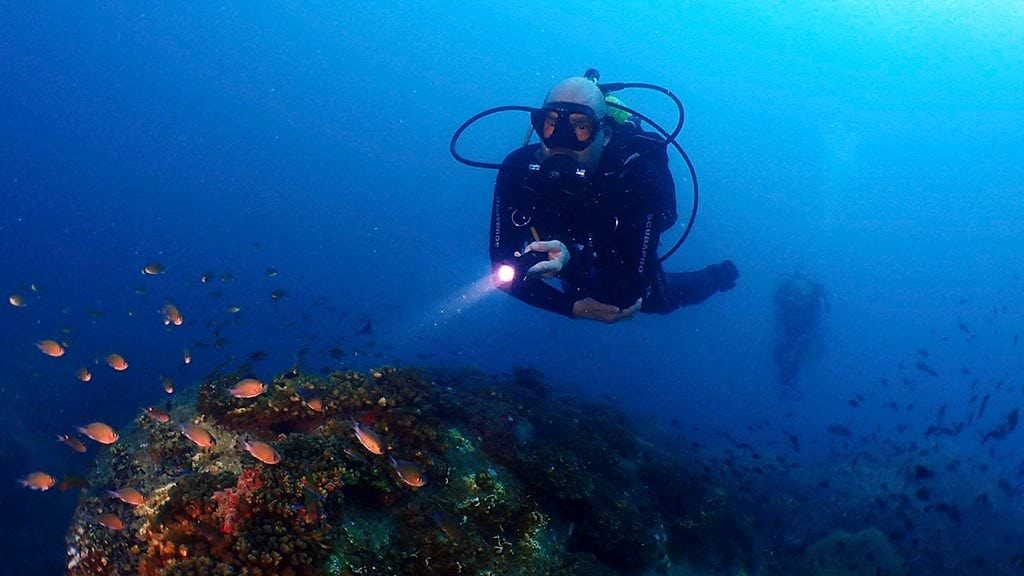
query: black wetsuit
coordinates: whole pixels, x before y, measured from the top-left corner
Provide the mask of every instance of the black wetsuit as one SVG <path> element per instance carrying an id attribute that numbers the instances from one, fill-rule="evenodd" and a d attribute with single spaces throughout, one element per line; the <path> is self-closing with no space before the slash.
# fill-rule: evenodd
<path id="1" fill-rule="evenodd" d="M 674 182 L 669 169 L 665 142 L 656 136 L 645 132 L 614 135 L 582 190 L 571 193 L 544 178 L 539 171 L 538 144 L 526 146 L 509 154 L 498 173 L 493 200 L 490 233 L 490 255 L 493 266 L 510 265 L 517 269 L 514 280 L 496 285 L 525 303 L 572 318 L 573 303 L 587 297 L 625 309 L 643 297 L 642 312 L 667 313 L 681 306 L 700 302 L 724 287 L 714 265 L 696 272 L 664 274 L 657 253 L 660 234 L 674 224 L 677 218 Z M 559 275 L 561 290 L 539 278 L 527 278 L 524 273 L 539 260 L 535 257 L 516 257 L 534 238 L 532 228 L 542 240 L 559 240 L 569 249 L 571 259 Z"/>

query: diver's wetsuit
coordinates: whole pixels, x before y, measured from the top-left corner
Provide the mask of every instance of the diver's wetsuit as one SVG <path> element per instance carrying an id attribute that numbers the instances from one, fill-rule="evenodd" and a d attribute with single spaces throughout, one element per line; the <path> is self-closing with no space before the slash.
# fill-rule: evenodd
<path id="1" fill-rule="evenodd" d="M 507 283 L 497 282 L 498 287 L 528 304 L 572 318 L 573 303 L 590 296 L 600 302 L 626 308 L 643 296 L 642 312 L 665 314 L 681 306 L 700 303 L 721 288 L 722 281 L 715 265 L 695 272 L 665 274 L 656 254 L 660 234 L 677 221 L 675 187 L 669 168 L 665 142 L 655 135 L 643 132 L 614 135 L 604 150 L 600 162 L 582 190 L 572 193 L 539 175 L 539 143 L 514 150 L 504 161 L 496 179 L 490 230 L 490 255 L 493 266 L 510 265 L 516 269 L 515 279 Z M 539 260 L 534 257 L 514 257 L 534 240 L 532 227 L 542 240 L 560 240 L 570 251 L 570 261 L 558 276 L 563 288 L 559 289 L 539 278 L 527 278 L 524 273 Z"/>

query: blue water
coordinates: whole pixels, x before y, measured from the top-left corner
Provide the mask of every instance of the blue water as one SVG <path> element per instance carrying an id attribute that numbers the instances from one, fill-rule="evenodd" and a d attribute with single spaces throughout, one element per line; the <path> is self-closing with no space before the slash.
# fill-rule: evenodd
<path id="1" fill-rule="evenodd" d="M 979 523 L 1011 535 L 1024 520 L 1020 497 L 996 487 L 1001 478 L 1020 490 L 1024 453 L 1017 430 L 1002 440 L 980 440 L 1024 400 L 1024 345 L 1014 339 L 1024 328 L 1024 200 L 1024 7 L 1009 0 L 976 5 L 900 2 L 631 3 L 553 8 L 544 3 L 402 3 L 392 8 L 319 2 L 213 4 L 0 2 L 0 292 L 24 294 L 29 306 L 0 308 L 0 550 L 12 574 L 59 574 L 76 492 L 27 492 L 13 481 L 34 470 L 85 473 L 97 450 L 75 456 L 52 437 L 97 419 L 126 427 L 144 405 L 162 401 L 161 374 L 186 384 L 226 361 L 235 365 L 258 349 L 270 354 L 255 370 L 266 378 L 291 366 L 304 346 L 309 369 L 338 365 L 323 352 L 336 344 L 348 352 L 342 365 L 357 368 L 386 363 L 475 366 L 490 371 L 533 365 L 560 389 L 612 400 L 654 426 L 678 420 L 687 434 L 724 451 L 720 431 L 771 453 L 787 449 L 783 428 L 803 439 L 801 477 L 810 484 L 857 454 L 910 454 L 925 449 L 930 467 L 963 464 L 935 479 L 933 488 L 969 517 L 961 528 L 939 525 L 946 541 L 974 542 Z M 693 308 L 612 326 L 558 318 L 476 286 L 489 272 L 486 241 L 494 173 L 458 165 L 447 153 L 450 134 L 464 119 L 486 107 L 507 104 L 538 105 L 553 82 L 597 66 L 606 81 L 651 81 L 673 90 L 686 104 L 687 122 L 680 140 L 697 166 L 703 196 L 695 232 L 666 268 L 686 271 L 731 257 L 742 271 L 737 289 Z M 780 393 L 772 360 L 774 328 L 772 293 L 780 276 L 802 270 L 825 285 L 830 301 L 823 356 L 803 368 L 797 397 Z M 513 114 L 484 121 L 460 144 L 464 154 L 494 162 L 520 144 L 527 119 Z M 945 403 L 951 420 L 961 420 L 989 393 L 986 414 L 958 437 L 922 436 Z M 669 125 L 675 110 L 655 94 L 628 92 L 625 101 Z M 157 311 L 168 298 L 186 315 L 186 326 L 167 331 Z M 68 341 L 64 358 L 45 358 L 33 345 L 44 337 Z M 128 357 L 130 370 L 116 374 L 101 362 L 112 351 Z M 900 477 L 910 457 L 877 464 L 878 475 Z M 978 548 L 986 561 L 1004 562 L 1022 550 Z M 166 265 L 166 275 L 145 278 L 138 269 L 152 260 Z M 918 349 L 926 349 L 936 378 L 915 369 Z M 837 422 L 855 433 L 839 444 L 825 429 Z M 95 376 L 87 385 L 74 379 L 74 369 L 88 364 Z M 974 510 L 971 500 L 989 492 L 994 506 Z M 673 160 L 680 191 L 687 190 L 684 166 Z M 182 368 L 181 349 L 189 347 L 196 361 Z M 369 319 L 374 335 L 358 334 Z"/>

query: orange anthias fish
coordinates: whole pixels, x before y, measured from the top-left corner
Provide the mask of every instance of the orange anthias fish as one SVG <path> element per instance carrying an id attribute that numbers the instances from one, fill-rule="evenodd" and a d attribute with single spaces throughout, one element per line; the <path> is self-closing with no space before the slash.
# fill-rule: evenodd
<path id="1" fill-rule="evenodd" d="M 183 322 L 183 318 L 177 307 L 172 302 L 168 302 L 162 307 L 161 311 L 164 316 L 164 325 L 170 325 L 181 326 Z"/>
<path id="2" fill-rule="evenodd" d="M 172 394 L 174 391 L 173 379 L 165 376 L 166 377 L 162 377 L 162 383 L 164 391 L 168 394 Z"/>
<path id="3" fill-rule="evenodd" d="M 109 445 L 114 443 L 118 440 L 119 436 L 115 430 L 105 423 L 99 422 L 95 422 L 83 427 L 76 428 L 78 431 L 96 442 Z"/>
<path id="4" fill-rule="evenodd" d="M 426 484 L 426 480 L 419 467 L 411 462 L 400 460 L 396 460 L 391 456 L 388 457 L 389 462 L 395 470 L 399 478 L 406 484 L 412 487 L 417 488 L 424 486 Z"/>
<path id="5" fill-rule="evenodd" d="M 43 353 L 52 357 L 59 357 L 65 354 L 65 348 L 59 343 L 54 340 L 46 339 L 48 340 L 43 340 L 36 343 L 37 348 Z"/>
<path id="6" fill-rule="evenodd" d="M 85 382 L 89 382 L 92 377 L 90 372 L 87 368 L 79 368 L 76 372 L 76 376 L 80 381 Z"/>
<path id="7" fill-rule="evenodd" d="M 188 349 L 186 348 L 187 349 L 183 349 L 183 362 L 186 366 L 187 365 L 191 363 L 192 359 L 191 355 Z"/>
<path id="8" fill-rule="evenodd" d="M 143 494 L 133 487 L 125 487 L 115 491 L 108 491 L 108 495 L 118 499 L 127 504 L 134 506 L 139 506 L 145 503 L 145 498 Z"/>
<path id="9" fill-rule="evenodd" d="M 128 364 L 125 358 L 119 354 L 113 353 L 106 357 L 106 361 L 108 365 L 112 368 L 117 371 L 123 371 L 128 368 Z"/>
<path id="10" fill-rule="evenodd" d="M 156 275 L 163 274 L 166 270 L 165 266 L 157 262 L 151 262 L 141 268 L 141 272 L 145 275 Z"/>
<path id="11" fill-rule="evenodd" d="M 320 396 L 313 391 L 299 388 L 298 393 L 301 403 L 308 408 L 316 412 L 323 412 L 323 402 Z"/>
<path id="12" fill-rule="evenodd" d="M 19 294 L 11 294 L 8 300 L 11 306 L 18 307 L 22 307 L 26 306 L 26 302 L 23 296 Z"/>
<path id="13" fill-rule="evenodd" d="M 253 378 L 247 378 L 240 381 L 228 391 L 232 397 L 243 399 L 253 398 L 263 393 L 266 389 L 265 384 L 258 380 Z"/>
<path id="14" fill-rule="evenodd" d="M 22 486 L 35 490 L 44 491 L 48 490 L 54 486 L 56 482 L 54 477 L 42 471 L 38 471 L 30 474 L 24 478 L 19 480 Z"/>
<path id="15" fill-rule="evenodd" d="M 107 513 L 96 515 L 96 522 L 101 525 L 111 530 L 118 531 L 125 529 L 125 525 L 119 517 L 113 514 Z"/>
<path id="16" fill-rule="evenodd" d="M 83 453 L 87 451 L 87 447 L 79 439 L 66 435 L 57 435 L 57 441 L 63 443 L 76 452 Z"/>
<path id="17" fill-rule="evenodd" d="M 180 425 L 181 433 L 198 446 L 202 448 L 207 448 L 215 446 L 216 442 L 214 438 L 210 432 L 204 428 L 195 424 L 188 423 Z"/>
<path id="18" fill-rule="evenodd" d="M 352 419 L 352 427 L 356 437 L 360 444 L 367 450 L 373 454 L 378 455 L 382 455 L 384 451 L 382 441 L 375 431 L 367 427 L 363 427 L 354 419 Z"/>
<path id="19" fill-rule="evenodd" d="M 162 423 L 166 423 L 170 421 L 170 417 L 167 412 L 157 407 L 149 406 L 144 411 L 147 416 L 153 420 Z"/>
<path id="20" fill-rule="evenodd" d="M 243 440 L 245 449 L 250 455 L 264 463 L 270 465 L 278 464 L 281 460 L 280 455 L 270 445 L 263 442 L 256 441 L 251 443 Z"/>

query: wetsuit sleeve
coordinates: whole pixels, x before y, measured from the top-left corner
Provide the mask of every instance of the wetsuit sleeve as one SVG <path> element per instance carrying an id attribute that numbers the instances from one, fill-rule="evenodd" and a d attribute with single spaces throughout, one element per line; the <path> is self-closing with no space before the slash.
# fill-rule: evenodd
<path id="1" fill-rule="evenodd" d="M 526 278 L 526 271 L 539 260 L 534 257 L 515 257 L 514 253 L 524 248 L 533 239 L 528 226 L 515 226 L 513 218 L 514 213 L 529 214 L 533 210 L 523 192 L 523 174 L 516 166 L 516 153 L 512 154 L 504 163 L 497 176 L 493 199 L 490 230 L 490 257 L 493 271 L 497 271 L 503 265 L 513 266 L 516 275 L 511 281 L 502 282 L 494 272 L 492 279 L 496 287 L 529 305 L 572 318 L 573 298 L 539 278 Z"/>

